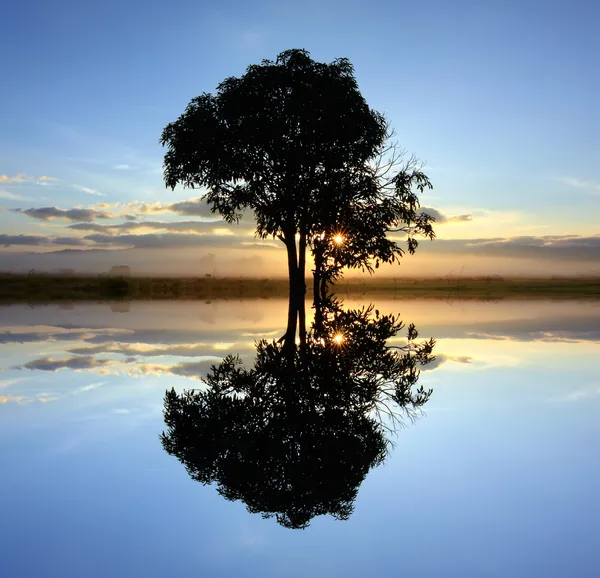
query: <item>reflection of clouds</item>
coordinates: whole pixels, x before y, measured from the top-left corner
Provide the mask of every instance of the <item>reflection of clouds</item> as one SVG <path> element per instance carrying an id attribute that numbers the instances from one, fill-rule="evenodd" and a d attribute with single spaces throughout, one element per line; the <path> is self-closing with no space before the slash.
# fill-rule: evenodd
<path id="1" fill-rule="evenodd" d="M 10 379 L 0 380 L 0 389 L 7 388 L 15 384 L 23 381 L 23 379 L 21 378 L 16 378 L 14 379 Z"/>
<path id="2" fill-rule="evenodd" d="M 136 358 L 128 358 L 121 360 L 98 358 L 91 355 L 78 355 L 59 359 L 48 357 L 42 357 L 12 368 L 19 370 L 23 369 L 54 372 L 66 369 L 73 371 L 87 371 L 101 375 L 109 375 L 134 377 L 172 375 L 194 379 L 202 379 L 206 374 L 211 366 L 221 361 L 221 357 L 213 356 L 208 356 L 189 362 L 181 362 L 168 364 L 154 363 L 147 363 Z M 77 388 L 73 393 L 81 393 L 101 387 L 105 383 L 99 382 Z"/>
<path id="3" fill-rule="evenodd" d="M 27 397 L 19 395 L 19 396 L 10 395 L 6 396 L 1 394 L 0 399 L 0 404 L 15 403 L 21 405 L 38 402 L 41 403 L 46 403 L 50 402 L 55 401 L 55 398 L 45 397 L 39 396 Z"/>
<path id="4" fill-rule="evenodd" d="M 93 338 L 108 339 L 116 335 L 121 335 L 133 333 L 133 331 L 127 329 L 109 328 L 100 328 L 96 329 L 88 328 L 69 328 L 54 326 L 5 326 L 0 328 L 0 343 L 28 343 L 62 341 L 75 341 L 82 340 L 86 341 Z"/>
<path id="5" fill-rule="evenodd" d="M 448 362 L 451 362 L 459 364 L 472 364 L 473 360 L 472 357 L 455 355 L 439 354 L 436 353 L 434 359 L 430 362 L 420 367 L 421 371 L 431 371 L 437 369 Z"/>
<path id="6" fill-rule="evenodd" d="M 144 344 L 159 348 L 171 345 L 180 345 L 187 346 L 191 344 L 198 345 L 202 344 L 212 348 L 213 343 L 231 343 L 232 333 L 237 333 L 231 330 L 215 330 L 210 332 L 210 344 L 206 340 L 206 336 L 205 332 L 194 331 L 190 330 L 145 329 L 142 329 L 118 335 L 118 340 L 109 336 L 100 334 L 85 338 L 85 343 L 98 345 L 105 344 L 111 344 L 117 341 L 121 344 Z"/>
<path id="7" fill-rule="evenodd" d="M 224 324 L 219 311 L 204 307 L 183 310 L 179 305 L 173 307 L 177 317 L 159 304 L 147 309 L 141 302 L 132 316 L 134 327 L 142 321 L 146 326 L 133 329 L 93 326 L 103 319 L 88 315 L 81 318 L 70 313 L 68 319 L 81 319 L 82 328 L 70 323 L 59 325 L 21 325 L 21 315 L 8 316 L 6 325 L 0 328 L 0 343 L 35 344 L 27 351 L 25 345 L 15 351 L 18 355 L 22 350 L 26 358 L 15 360 L 11 351 L 10 365 L 23 370 L 54 372 L 65 370 L 95 374 L 99 380 L 108 375 L 134 378 L 169 376 L 185 379 L 202 380 L 212 364 L 218 363 L 227 352 L 239 353 L 250 364 L 254 354 L 254 341 L 261 338 L 276 339 L 284 331 L 271 322 L 263 331 L 249 327 L 240 332 L 233 328 L 231 311 L 223 309 Z M 590 315 L 569 316 L 560 303 L 529 318 L 514 319 L 521 312 L 509 304 L 505 319 L 498 318 L 506 311 L 504 306 L 487 306 L 488 315 L 493 314 L 495 319 L 484 320 L 475 306 L 469 320 L 458 317 L 440 326 L 435 321 L 444 317 L 433 310 L 430 324 L 418 322 L 421 336 L 433 336 L 439 341 L 435 360 L 420 368 L 433 379 L 433 372 L 443 367 L 444 371 L 480 371 L 498 367 L 513 367 L 523 363 L 524 355 L 516 352 L 509 342 L 571 343 L 579 341 L 600 342 L 599 316 L 590 310 Z M 238 320 L 239 310 L 252 319 L 265 317 L 265 307 L 251 307 L 236 302 L 232 304 Z M 20 391 L 7 390 L 7 382 L 0 381 L 0 391 L 6 395 L 22 395 Z M 47 323 L 54 319 L 55 312 L 43 312 L 40 321 Z M 84 393 L 101 386 L 95 383 L 78 389 L 76 393 Z M 389 343 L 399 346 L 405 345 L 405 337 L 398 337 Z M 198 325 L 189 322 L 191 312 L 200 319 Z M 33 321 L 41 313 L 26 311 Z M 177 324 L 174 329 L 168 329 L 173 318 Z M 55 344 L 45 352 L 44 344 Z M 122 320 L 128 324 L 131 318 L 123 316 Z M 500 340 L 507 343 L 499 348 Z M 61 321 L 66 318 L 59 313 Z M 426 303 L 420 307 L 431 307 Z M 31 349 L 35 350 L 32 360 Z M 82 307 L 84 313 L 90 310 Z"/>
<path id="8" fill-rule="evenodd" d="M 577 343 L 585 341 L 590 342 L 600 343 L 600 330 L 596 330 L 576 332 L 566 330 L 557 332 L 545 331 L 531 331 L 513 335 L 505 334 L 501 331 L 494 333 L 487 333 L 483 332 L 479 333 L 468 333 L 467 336 L 471 339 L 498 340 L 529 342 L 546 342 L 569 343 Z"/>
<path id="9" fill-rule="evenodd" d="M 152 357 L 165 356 L 188 357 L 210 356 L 215 351 L 228 350 L 234 347 L 236 343 L 219 344 L 221 343 L 209 344 L 189 344 L 165 345 L 158 347 L 152 344 L 142 343 L 128 343 L 115 342 L 93 346 L 85 346 L 68 349 L 67 352 L 79 355 L 93 355 L 101 353 L 114 354 L 120 354 L 126 356 L 135 356 Z M 219 357 L 212 355 L 216 359 L 220 359 Z M 248 348 L 253 345 L 249 343 Z"/>
<path id="10" fill-rule="evenodd" d="M 43 357 L 26 363 L 14 369 L 23 369 L 49 371 L 58 371 L 63 369 L 80 370 L 92 369 L 113 365 L 117 362 L 109 359 L 99 359 L 92 356 L 76 356 L 62 359 L 55 359 L 48 357 Z"/>
<path id="11" fill-rule="evenodd" d="M 449 216 L 443 213 L 439 210 L 431 207 L 421 207 L 418 213 L 424 213 L 432 216 L 435 220 L 436 225 L 451 222 L 469 222 L 473 220 L 473 216 L 470 214 L 464 214 L 453 216 Z"/>
<path id="12" fill-rule="evenodd" d="M 210 359 L 205 359 L 192 362 L 183 362 L 172 364 L 148 363 L 142 362 L 119 366 L 115 365 L 110 369 L 100 370 L 103 374 L 124 375 L 134 378 L 138 378 L 148 376 L 159 376 L 172 375 L 192 379 L 202 380 L 212 366 L 219 363 L 223 359 L 219 358 L 214 358 Z"/>
<path id="13" fill-rule="evenodd" d="M 521 342 L 600 342 L 600 311 L 590 310 L 588 316 L 551 317 L 547 316 L 529 319 L 510 318 L 503 320 L 491 320 L 483 322 L 472 321 L 443 326 L 434 324 L 424 329 L 424 324 L 419 325 L 422 334 L 425 330 L 435 335 L 436 339 L 451 338 L 462 338 L 488 340 L 507 340 Z"/>
<path id="14" fill-rule="evenodd" d="M 594 400 L 600 400 L 600 386 L 597 382 L 589 385 L 587 388 L 582 388 L 551 399 L 550 401 L 556 403 L 567 403 L 590 402 Z"/>

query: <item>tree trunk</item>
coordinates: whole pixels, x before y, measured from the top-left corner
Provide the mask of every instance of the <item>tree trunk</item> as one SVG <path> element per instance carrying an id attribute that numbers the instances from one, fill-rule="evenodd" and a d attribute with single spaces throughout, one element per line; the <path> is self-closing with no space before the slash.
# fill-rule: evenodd
<path id="1" fill-rule="evenodd" d="M 287 251 L 289 283 L 289 296 L 288 319 L 287 327 L 285 337 L 286 341 L 290 341 L 294 344 L 297 329 L 298 309 L 298 285 L 297 281 L 298 271 L 298 264 L 295 237 L 295 233 L 287 234 L 284 241 Z"/>
<path id="2" fill-rule="evenodd" d="M 316 246 L 314 250 L 314 257 L 315 265 L 313 279 L 313 295 L 314 307 L 317 308 L 321 305 L 321 286 L 323 274 L 323 250 L 320 246 Z"/>
<path id="3" fill-rule="evenodd" d="M 306 342 L 306 330 L 305 307 L 306 283 L 305 277 L 306 261 L 306 232 L 300 232 L 297 276 L 297 292 L 299 320 L 299 331 L 300 341 L 303 346 Z"/>

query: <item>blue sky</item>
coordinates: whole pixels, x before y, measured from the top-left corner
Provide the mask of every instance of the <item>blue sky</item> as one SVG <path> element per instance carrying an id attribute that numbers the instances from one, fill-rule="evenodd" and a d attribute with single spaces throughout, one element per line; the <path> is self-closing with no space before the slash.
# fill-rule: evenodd
<path id="1" fill-rule="evenodd" d="M 0 43 L 3 83 L 0 102 L 0 226 L 4 248 L 0 254 L 0 269 L 14 269 L 15 252 L 96 247 L 97 240 L 72 241 L 71 245 L 55 242 L 66 235 L 82 239 L 86 233 L 65 227 L 78 221 L 61 217 L 43 220 L 17 213 L 13 209 L 95 207 L 105 203 L 111 218 L 97 223 L 120 224 L 125 210 L 116 210 L 114 203 L 173 203 L 193 197 L 187 190 L 166 191 L 161 180 L 162 149 L 157 142 L 163 127 L 178 116 L 192 97 L 215 88 L 224 77 L 242 74 L 246 66 L 293 47 L 307 48 L 317 61 L 346 56 L 353 62 L 362 92 L 372 107 L 387 114 L 403 147 L 423 159 L 436 189 L 422 201 L 445 217 L 438 226 L 439 242 L 427 248 L 433 269 L 443 267 L 443 273 L 460 261 L 475 272 L 481 269 L 471 251 L 472 241 L 500 240 L 490 272 L 510 270 L 509 261 L 531 271 L 531 262 L 543 260 L 545 272 L 561 272 L 560 260 L 571 263 L 572 272 L 586 272 L 596 267 L 600 251 L 597 223 L 600 218 L 600 113 L 595 103 L 600 86 L 596 55 L 600 52 L 597 25 L 600 9 L 594 2 L 440 2 L 411 3 L 378 1 L 367 3 L 324 0 L 317 2 L 106 2 L 98 3 L 24 1 L 6 6 Z M 213 253 L 226 262 L 232 245 L 211 237 L 187 241 L 179 236 L 174 242 L 198 253 Z M 129 250 L 121 259 L 136 264 L 145 239 L 136 244 L 129 237 L 99 246 Z M 164 210 L 157 222 L 205 216 Z M 252 250 L 277 271 L 280 258 L 253 246 Z M 154 225 L 147 231 L 140 227 L 133 234 L 178 235 Z M 69 254 L 32 263 L 68 266 Z M 531 246 L 544 246 L 545 256 L 531 255 Z M 582 236 L 575 241 L 557 236 Z"/>

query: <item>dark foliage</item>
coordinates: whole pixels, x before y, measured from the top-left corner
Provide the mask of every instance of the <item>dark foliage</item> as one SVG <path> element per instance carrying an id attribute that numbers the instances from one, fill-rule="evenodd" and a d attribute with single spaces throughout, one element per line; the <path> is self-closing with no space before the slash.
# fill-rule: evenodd
<path id="1" fill-rule="evenodd" d="M 336 277 L 343 267 L 359 267 L 370 271 L 381 262 L 395 262 L 404 253 L 397 241 L 389 238 L 388 233 L 401 229 L 408 237 L 408 251 L 413 252 L 416 246 L 415 235 L 434 236 L 429 217 L 418 213 L 418 192 L 432 185 L 413 160 L 401 164 L 402 155 L 394 144 L 389 145 L 390 131 L 384 116 L 369 107 L 359 90 L 351 63 L 343 57 L 328 64 L 314 61 L 306 50 L 287 50 L 275 60 L 249 66 L 243 76 L 228 78 L 219 85 L 214 95 L 206 93 L 193 99 L 180 117 L 164 129 L 160 142 L 167 148 L 164 160 L 164 178 L 167 186 L 173 188 L 178 184 L 193 188 L 204 188 L 206 201 L 229 222 L 238 221 L 245 210 L 253 211 L 259 237 L 273 236 L 283 241 L 287 249 L 291 293 L 304 293 L 305 254 L 307 247 L 315 254 L 318 282 Z M 343 229 L 348 242 L 344 249 L 333 254 L 328 246 L 332 234 Z"/>
<path id="2" fill-rule="evenodd" d="M 160 436 L 164 449 L 182 462 L 192 478 L 204 484 L 216 484 L 219 493 L 228 499 L 243 501 L 250 512 L 276 518 L 279 523 L 290 528 L 305 528 L 315 516 L 327 514 L 341 520 L 349 518 L 360 485 L 369 471 L 384 460 L 388 445 L 385 433 L 405 417 L 413 418 L 432 393 L 415 387 L 418 379 L 418 365 L 431 359 L 432 341 L 416 344 L 414 327 L 408 327 L 408 343 L 400 348 L 390 347 L 386 342 L 404 328 L 395 316 L 381 315 L 371 307 L 353 311 L 343 311 L 337 303 L 331 301 L 319 308 L 311 330 L 300 337 L 299 344 L 287 336 L 276 342 L 260 341 L 257 345 L 257 357 L 252 369 L 244 369 L 238 356 L 230 356 L 213 368 L 206 379 L 206 389 L 187 391 L 180 395 L 173 390 L 166 392 L 164 414 L 167 431 Z"/>

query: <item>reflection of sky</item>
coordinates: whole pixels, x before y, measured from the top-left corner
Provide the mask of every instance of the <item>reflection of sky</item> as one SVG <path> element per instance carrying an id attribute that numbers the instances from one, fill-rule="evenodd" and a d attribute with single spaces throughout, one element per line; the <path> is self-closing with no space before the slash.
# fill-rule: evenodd
<path id="1" fill-rule="evenodd" d="M 421 383 L 435 390 L 424 417 L 397 435 L 395 448 L 385 465 L 370 472 L 360 491 L 354 515 L 346 523 L 318 517 L 306 531 L 291 531 L 246 512 L 243 504 L 226 502 L 212 489 L 191 481 L 181 465 L 163 452 L 157 437 L 162 429 L 162 397 L 166 387 L 198 387 L 198 380 L 189 380 L 228 352 L 239 352 L 250 361 L 255 338 L 280 334 L 285 318 L 285 302 L 264 301 L 190 305 L 134 303 L 128 313 L 111 313 L 107 305 L 77 306 L 73 309 L 13 307 L 0 310 L 0 438 L 2 507 L 0 553 L 4 577 L 73 576 L 359 576 L 374 572 L 417 576 L 596 576 L 600 565 L 595 536 L 600 509 L 597 447 L 599 438 L 600 378 L 597 368 L 598 337 L 590 328 L 599 327 L 600 309 L 592 304 L 554 303 L 445 304 L 436 302 L 377 303 L 382 312 L 401 310 L 407 321 L 415 321 L 423 338 L 437 337 L 438 362 L 422 374 Z"/>

